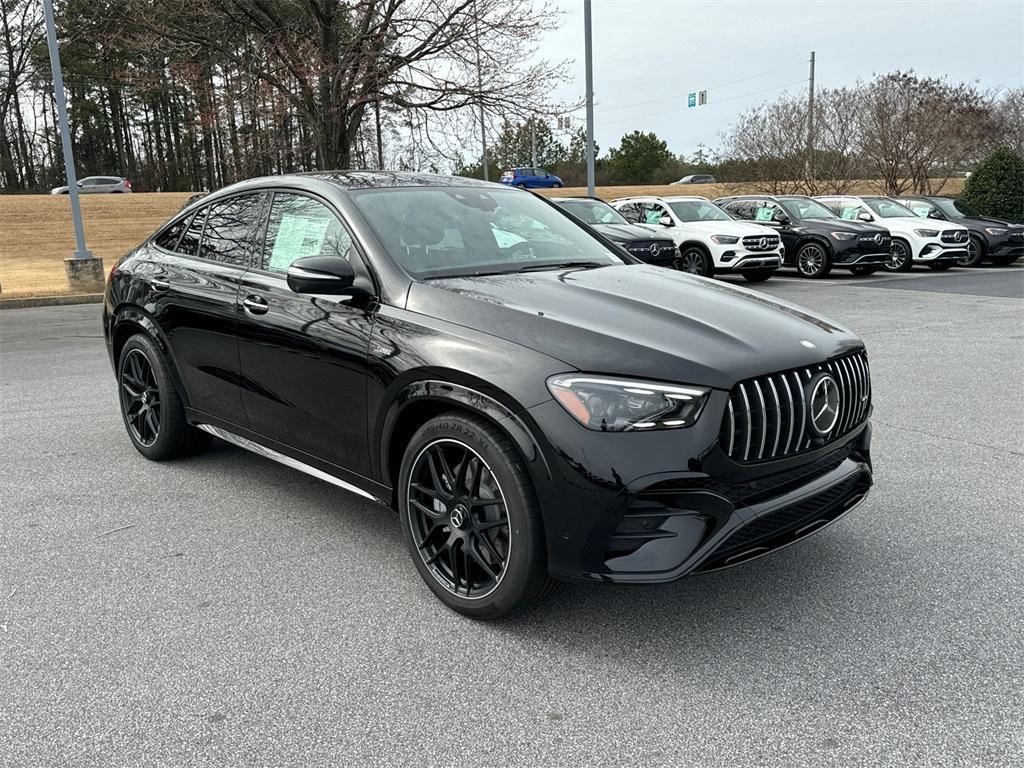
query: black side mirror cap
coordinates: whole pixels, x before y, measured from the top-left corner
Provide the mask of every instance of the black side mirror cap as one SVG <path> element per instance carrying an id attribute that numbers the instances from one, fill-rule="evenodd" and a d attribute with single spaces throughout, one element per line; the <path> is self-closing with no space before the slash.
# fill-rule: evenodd
<path id="1" fill-rule="evenodd" d="M 329 256 L 322 255 L 296 259 L 288 268 L 286 277 L 289 288 L 295 293 L 304 294 L 351 295 L 364 292 L 355 286 L 356 276 L 352 266 L 347 260 L 338 256 Z"/>

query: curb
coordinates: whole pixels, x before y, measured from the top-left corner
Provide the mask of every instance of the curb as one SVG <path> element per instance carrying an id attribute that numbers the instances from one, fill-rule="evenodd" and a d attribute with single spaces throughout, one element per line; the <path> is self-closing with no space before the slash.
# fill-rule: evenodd
<path id="1" fill-rule="evenodd" d="M 73 305 L 101 303 L 103 299 L 103 293 L 92 293 L 88 294 L 80 294 L 16 298 L 0 298 L 0 310 L 36 307 Z"/>

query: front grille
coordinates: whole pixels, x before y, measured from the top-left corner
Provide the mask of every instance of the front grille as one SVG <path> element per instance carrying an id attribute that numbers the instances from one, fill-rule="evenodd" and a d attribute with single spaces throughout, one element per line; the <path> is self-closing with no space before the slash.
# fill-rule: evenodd
<path id="1" fill-rule="evenodd" d="M 1024 242 L 1024 229 L 1018 228 L 1016 229 L 1012 229 L 1009 234 L 1009 240 L 1017 242 Z"/>
<path id="2" fill-rule="evenodd" d="M 891 236 L 885 235 L 880 234 L 874 234 L 860 235 L 859 242 L 862 247 L 871 248 L 877 248 L 883 251 L 888 251 L 891 244 Z"/>
<path id="3" fill-rule="evenodd" d="M 776 249 L 779 245 L 779 237 L 775 235 L 756 235 L 744 237 L 742 241 L 743 246 L 746 250 L 753 251 L 768 251 Z"/>
<path id="4" fill-rule="evenodd" d="M 870 375 L 866 353 L 862 351 L 810 366 L 762 376 L 739 383 L 731 391 L 720 433 L 720 447 L 732 460 L 739 462 L 754 462 L 782 458 L 825 445 L 856 428 L 867 416 L 870 405 Z M 812 437 L 809 427 L 806 383 L 821 370 L 831 374 L 839 390 L 839 415 L 832 429 L 822 437 Z"/>
<path id="5" fill-rule="evenodd" d="M 668 255 L 666 252 L 674 252 L 675 248 L 674 244 L 670 241 L 637 241 L 628 243 L 626 247 L 629 252 L 639 258 L 653 258 Z"/>
<path id="6" fill-rule="evenodd" d="M 966 230 L 946 230 L 941 233 L 941 241 L 948 243 L 965 243 L 968 239 L 968 234 Z"/>

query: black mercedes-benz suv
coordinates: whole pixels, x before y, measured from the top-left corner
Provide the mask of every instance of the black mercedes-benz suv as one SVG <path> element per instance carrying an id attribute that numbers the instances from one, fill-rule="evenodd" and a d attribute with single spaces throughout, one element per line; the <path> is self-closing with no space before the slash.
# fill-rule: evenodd
<path id="1" fill-rule="evenodd" d="M 967 228 L 970 234 L 967 254 L 957 262 L 960 266 L 975 267 L 987 260 L 998 266 L 1008 266 L 1024 255 L 1024 226 L 996 218 L 969 216 L 960 211 L 953 199 L 945 197 L 924 196 L 920 197 L 902 197 L 896 199 L 919 216 L 953 222 Z"/>
<path id="2" fill-rule="evenodd" d="M 396 509 L 416 569 L 445 604 L 472 617 L 493 618 L 536 602 L 560 579 L 656 583 L 739 563 L 792 543 L 839 518 L 865 497 L 872 483 L 870 449 L 871 385 L 865 347 L 851 331 L 810 311 L 742 288 L 639 263 L 553 204 L 529 193 L 463 178 L 369 172 L 328 172 L 254 179 L 217 191 L 186 208 L 114 266 L 104 298 L 103 323 L 127 434 L 140 453 L 155 461 L 194 453 L 216 437 Z"/>
<path id="3" fill-rule="evenodd" d="M 876 271 L 890 258 L 891 238 L 889 231 L 881 226 L 862 222 L 842 219 L 824 205 L 809 197 L 793 195 L 773 196 L 746 195 L 718 198 L 715 202 L 737 218 L 750 220 L 776 228 L 782 237 L 785 248 L 784 266 L 795 267 L 800 275 L 809 278 L 824 278 L 835 268 L 847 269 L 857 275 L 868 275 Z"/>
<path id="4" fill-rule="evenodd" d="M 644 262 L 664 266 L 672 266 L 678 256 L 673 239 L 659 237 L 651 227 L 630 223 L 620 213 L 607 203 L 598 199 L 587 197 L 555 197 L 549 199 L 584 223 L 596 229 L 608 239 L 618 244 L 636 258 Z"/>

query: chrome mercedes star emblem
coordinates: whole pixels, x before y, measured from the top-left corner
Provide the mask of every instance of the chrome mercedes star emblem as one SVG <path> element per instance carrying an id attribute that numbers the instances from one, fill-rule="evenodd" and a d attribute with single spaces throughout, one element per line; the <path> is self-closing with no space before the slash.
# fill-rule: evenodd
<path id="1" fill-rule="evenodd" d="M 761 237 L 759 244 L 759 248 L 763 250 L 768 248 L 768 237 Z"/>
<path id="2" fill-rule="evenodd" d="M 468 519 L 468 513 L 466 509 L 463 505 L 459 504 L 452 511 L 450 518 L 452 526 L 458 529 L 460 529 L 464 527 Z"/>
<path id="3" fill-rule="evenodd" d="M 660 249 L 657 243 L 651 243 L 650 248 L 649 246 L 649 251 L 652 256 L 657 256 Z"/>
<path id="4" fill-rule="evenodd" d="M 829 373 L 822 373 L 808 381 L 808 421 L 810 430 L 818 436 L 825 437 L 835 426 L 839 418 L 840 406 L 840 392 L 835 380 Z"/>
<path id="5" fill-rule="evenodd" d="M 883 239 L 881 233 L 876 233 L 874 237 L 874 242 L 877 244 L 881 244 L 881 243 Z"/>

